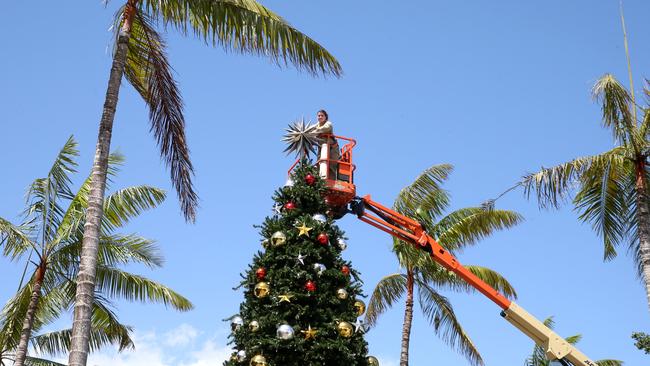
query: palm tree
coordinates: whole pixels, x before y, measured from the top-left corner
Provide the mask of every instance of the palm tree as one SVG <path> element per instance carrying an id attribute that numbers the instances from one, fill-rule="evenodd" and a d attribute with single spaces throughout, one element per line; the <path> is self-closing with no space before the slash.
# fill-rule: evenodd
<path id="1" fill-rule="evenodd" d="M 439 290 L 451 290 L 471 293 L 475 290 L 459 277 L 436 263 L 424 252 L 415 248 L 409 243 L 394 239 L 393 248 L 403 272 L 393 273 L 382 278 L 375 288 L 370 298 L 366 315 L 366 322 L 371 326 L 375 324 L 379 316 L 406 294 L 406 300 L 401 345 L 400 366 L 408 366 L 409 342 L 413 316 L 415 289 L 418 293 L 418 302 L 422 312 L 434 329 L 435 333 L 440 336 L 453 348 L 459 350 L 473 365 L 482 365 L 483 361 L 478 351 L 460 324 L 449 300 Z M 402 190 L 394 203 L 394 209 L 407 216 L 417 218 L 427 230 L 445 249 L 454 254 L 499 230 L 514 226 L 523 219 L 519 214 L 509 211 L 471 207 L 457 210 L 441 218 L 449 203 L 449 195 L 441 186 L 454 168 L 450 165 L 444 164 L 431 167 L 421 174 L 413 183 Z M 466 265 L 470 271 L 508 297 L 516 297 L 515 291 L 508 281 L 495 271 L 481 266 Z"/>
<path id="2" fill-rule="evenodd" d="M 527 366 L 550 366 L 551 362 L 547 358 L 544 350 L 540 345 L 535 345 L 532 354 L 525 360 L 524 365 Z M 622 366 L 623 362 L 618 360 L 600 360 L 595 362 L 600 366 Z M 570 344 L 574 345 L 580 341 L 583 335 L 578 334 L 564 339 Z M 554 324 L 553 317 L 549 317 L 542 322 L 549 328 L 553 330 Z"/>
<path id="3" fill-rule="evenodd" d="M 12 230 L 0 230 L 4 238 L 4 250 L 15 258 L 31 249 L 30 257 L 35 254 L 35 269 L 26 284 L 20 284 L 18 292 L 5 307 L 2 314 L 3 326 L 0 343 L 10 344 L 15 335 L 19 334 L 15 355 L 15 366 L 24 366 L 32 330 L 52 321 L 73 304 L 76 290 L 74 279 L 79 271 L 81 247 L 84 232 L 84 220 L 91 178 L 86 179 L 76 194 L 72 193 L 70 173 L 74 173 L 76 164 L 74 160 L 78 153 L 74 139 L 70 137 L 59 153 L 47 176 L 35 180 L 29 188 L 23 224 L 11 225 L 5 218 L 0 220 Z M 119 264 L 140 263 L 153 268 L 162 266 L 162 258 L 157 247 L 152 241 L 133 234 L 129 235 L 113 234 L 114 231 L 145 210 L 155 207 L 165 199 L 165 192 L 149 186 L 136 186 L 120 190 L 108 196 L 104 203 L 104 214 L 101 226 L 97 272 L 98 292 L 90 305 L 93 310 L 91 333 L 95 342 L 117 342 L 123 346 L 130 344 L 128 329 L 120 324 L 110 309 L 109 298 L 115 297 L 168 304 L 178 310 L 189 310 L 192 306 L 188 300 L 165 286 L 143 277 L 120 270 Z M 50 342 L 69 344 L 70 331 L 62 331 L 39 336 L 35 342 L 38 347 L 47 349 Z M 109 176 L 117 172 L 116 165 L 124 161 L 121 156 L 114 154 L 110 158 Z"/>
<path id="4" fill-rule="evenodd" d="M 648 158 L 650 151 L 648 136 L 650 129 L 650 108 L 637 105 L 631 94 L 611 74 L 606 74 L 597 81 L 593 89 L 593 95 L 602 105 L 604 127 L 611 130 L 617 146 L 601 154 L 577 158 L 568 162 L 524 176 L 521 184 L 527 197 L 535 193 L 541 208 L 558 207 L 574 192 L 573 203 L 581 221 L 588 222 L 603 240 L 605 262 L 617 257 L 617 247 L 626 242 L 637 266 L 639 277 L 643 279 L 646 289 L 648 305 L 650 306 L 650 209 L 648 199 Z M 646 95 L 650 96 L 650 91 L 645 89 Z"/>
<path id="5" fill-rule="evenodd" d="M 99 131 L 93 167 L 84 238 L 81 268 L 79 272 L 77 297 L 73 319 L 73 343 L 69 359 L 70 366 L 85 366 L 87 357 L 91 304 L 95 282 L 99 233 L 106 182 L 107 166 L 113 123 L 121 81 L 124 76 L 140 94 L 148 106 L 151 129 L 161 150 L 161 156 L 170 169 L 172 182 L 176 190 L 185 219 L 194 222 L 198 200 L 192 181 L 193 169 L 185 136 L 182 100 L 166 56 L 165 43 L 156 29 L 156 25 L 172 28 L 185 35 L 192 34 L 209 43 L 239 52 L 265 56 L 279 64 L 291 64 L 312 74 L 332 74 L 339 77 L 342 71 L 338 61 L 323 47 L 291 26 L 279 16 L 253 0 L 174 0 L 170 1 L 128 0 L 117 12 L 115 19 L 116 42 Z"/>

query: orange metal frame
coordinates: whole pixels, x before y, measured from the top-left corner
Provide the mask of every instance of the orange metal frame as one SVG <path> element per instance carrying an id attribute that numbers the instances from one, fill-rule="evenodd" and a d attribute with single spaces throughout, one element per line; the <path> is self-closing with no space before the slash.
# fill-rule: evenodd
<path id="1" fill-rule="evenodd" d="M 337 174 L 339 177 L 343 176 L 347 177 L 347 180 L 334 179 L 337 177 L 330 177 L 330 172 L 327 168 L 327 178 L 325 179 L 326 185 L 329 190 L 327 197 L 330 205 L 336 207 L 342 207 L 347 205 L 356 195 L 356 188 L 354 184 L 354 172 L 357 167 L 353 164 L 352 155 L 353 148 L 356 144 L 355 140 L 347 137 L 332 135 L 323 135 L 327 142 L 331 137 L 339 140 L 346 141 L 345 145 L 340 149 L 340 160 L 328 159 L 318 159 L 316 163 L 317 166 L 322 163 L 326 163 L 329 169 L 330 164 L 337 164 Z M 289 176 L 301 158 L 298 158 L 290 168 L 288 173 Z M 327 144 L 327 151 L 331 151 L 329 141 Z"/>
<path id="2" fill-rule="evenodd" d="M 421 224 L 416 221 L 382 205 L 372 200 L 369 194 L 361 198 L 365 208 L 377 214 L 377 216 L 368 213 L 367 210 L 362 210 L 358 215 L 359 219 L 399 239 L 419 246 L 428 252 L 435 261 L 444 267 L 458 275 L 504 310 L 509 308 L 512 302 L 495 289 L 483 281 L 458 262 L 458 260 L 441 246 L 437 241 L 426 233 Z"/>

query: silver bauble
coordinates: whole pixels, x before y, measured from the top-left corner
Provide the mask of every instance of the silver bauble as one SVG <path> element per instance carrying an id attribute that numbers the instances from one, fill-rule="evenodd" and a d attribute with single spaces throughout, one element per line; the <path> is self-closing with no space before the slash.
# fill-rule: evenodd
<path id="1" fill-rule="evenodd" d="M 243 326 L 244 322 L 242 318 L 238 315 L 232 318 L 230 322 L 231 328 L 232 331 L 234 332 L 238 330 Z"/>
<path id="2" fill-rule="evenodd" d="M 318 275 L 320 276 L 326 270 L 326 266 L 320 263 L 314 263 L 313 267 L 317 274 Z"/>
<path id="3" fill-rule="evenodd" d="M 287 187 L 292 187 L 294 186 L 294 182 L 289 176 L 286 181 L 284 186 Z"/>
<path id="4" fill-rule="evenodd" d="M 271 244 L 275 247 L 283 245 L 286 243 L 286 235 L 281 231 L 277 231 L 272 235 L 271 240 Z"/>
<path id="5" fill-rule="evenodd" d="M 348 295 L 347 289 L 341 288 L 337 290 L 336 293 L 337 298 L 343 300 L 347 299 Z"/>
<path id="6" fill-rule="evenodd" d="M 253 333 L 258 331 L 260 327 L 259 322 L 255 320 L 254 320 L 249 323 L 249 330 Z"/>
<path id="7" fill-rule="evenodd" d="M 321 214 L 315 214 L 311 217 L 316 221 L 321 223 L 325 223 L 327 221 L 327 217 L 325 215 Z"/>
<path id="8" fill-rule="evenodd" d="M 277 338 L 284 340 L 288 340 L 293 338 L 295 333 L 293 328 L 290 325 L 286 324 L 281 324 L 277 329 Z"/>
<path id="9" fill-rule="evenodd" d="M 245 361 L 246 357 L 246 352 L 245 350 L 241 350 L 237 352 L 237 358 L 238 362 L 242 362 Z"/>
<path id="10" fill-rule="evenodd" d="M 339 238 L 337 242 L 338 246 L 342 251 L 346 249 L 347 248 L 347 244 L 344 239 L 340 238 Z"/>

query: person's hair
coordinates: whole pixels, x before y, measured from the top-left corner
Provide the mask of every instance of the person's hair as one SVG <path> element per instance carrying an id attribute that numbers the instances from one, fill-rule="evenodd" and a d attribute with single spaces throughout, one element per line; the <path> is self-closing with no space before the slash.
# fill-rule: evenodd
<path id="1" fill-rule="evenodd" d="M 329 119 L 328 113 L 323 109 L 320 110 L 316 113 L 323 113 L 325 115 L 326 119 Z"/>

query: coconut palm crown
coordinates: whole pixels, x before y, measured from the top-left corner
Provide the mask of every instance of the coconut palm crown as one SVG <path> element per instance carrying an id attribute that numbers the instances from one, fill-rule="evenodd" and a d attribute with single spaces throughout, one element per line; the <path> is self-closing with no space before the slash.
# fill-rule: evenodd
<path id="1" fill-rule="evenodd" d="M 85 213 L 88 200 L 90 178 L 86 179 L 76 193 L 71 188 L 72 176 L 76 167 L 75 158 L 78 154 L 75 141 L 71 136 L 61 150 L 46 177 L 36 179 L 29 187 L 22 223 L 15 225 L 0 217 L 0 242 L 4 254 L 16 260 L 30 253 L 25 270 L 29 275 L 26 282 L 20 284 L 17 292 L 7 303 L 0 314 L 0 357 L 14 361 L 16 366 L 29 365 L 45 365 L 51 361 L 26 356 L 30 343 L 39 354 L 60 355 L 68 351 L 71 340 L 71 329 L 44 333 L 32 337 L 32 333 L 51 323 L 73 307 L 76 289 L 75 279 L 79 268 Z M 163 258 L 154 242 L 135 234 L 119 234 L 114 232 L 146 210 L 156 207 L 166 198 L 163 190 L 144 185 L 125 188 L 109 194 L 104 203 L 104 213 L 100 238 L 97 276 L 98 284 L 92 307 L 90 346 L 93 350 L 110 343 L 118 345 L 120 349 L 133 347 L 129 327 L 120 324 L 111 304 L 113 298 L 165 304 L 182 311 L 192 309 L 192 303 L 171 289 L 147 278 L 121 270 L 120 265 L 139 263 L 152 268 L 161 267 Z M 109 159 L 109 175 L 114 177 L 124 159 L 118 154 L 112 154 Z"/>
<path id="2" fill-rule="evenodd" d="M 603 257 L 606 262 L 616 257 L 618 248 L 622 245 L 626 245 L 637 267 L 637 273 L 645 285 L 648 303 L 650 307 L 650 209 L 648 199 L 649 181 L 648 158 L 650 154 L 650 143 L 647 138 L 650 131 L 650 107 L 638 105 L 628 90 L 610 74 L 606 74 L 596 82 L 593 88 L 593 96 L 601 105 L 603 126 L 611 131 L 616 146 L 608 151 L 596 155 L 576 158 L 571 161 L 524 176 L 521 183 L 527 196 L 535 196 L 541 208 L 557 208 L 571 197 L 580 220 L 591 224 L 592 228 L 603 239 Z M 645 88 L 646 97 L 650 97 L 650 91 Z"/>
<path id="3" fill-rule="evenodd" d="M 483 361 L 480 354 L 460 323 L 448 298 L 443 295 L 441 291 L 455 291 L 471 293 L 476 291 L 457 275 L 434 262 L 426 253 L 414 247 L 409 243 L 394 239 L 393 249 L 403 271 L 387 275 L 381 279 L 375 288 L 369 301 L 366 317 L 366 322 L 371 326 L 376 324 L 379 316 L 406 295 L 406 303 L 403 327 L 400 366 L 408 366 L 409 342 L 413 315 L 415 291 L 417 288 L 417 299 L 421 312 L 434 329 L 434 333 L 442 338 L 447 344 L 461 353 L 474 365 L 482 365 Z M 450 164 L 434 165 L 422 173 L 413 183 L 402 190 L 393 204 L 394 209 L 421 222 L 429 235 L 433 236 L 446 250 L 455 255 L 466 247 L 474 244 L 496 231 L 511 227 L 522 221 L 522 217 L 515 212 L 502 210 L 473 207 L 460 209 L 443 216 L 450 203 L 449 194 L 441 186 L 453 169 Z M 465 265 L 469 270 L 509 298 L 516 298 L 516 292 L 509 282 L 498 273 L 488 268 L 474 265 Z"/>

